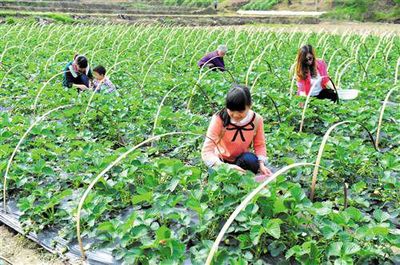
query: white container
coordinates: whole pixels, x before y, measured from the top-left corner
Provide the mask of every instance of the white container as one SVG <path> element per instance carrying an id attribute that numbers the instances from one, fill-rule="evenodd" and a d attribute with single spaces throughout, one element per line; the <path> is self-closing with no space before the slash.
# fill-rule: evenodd
<path id="1" fill-rule="evenodd" d="M 339 89 L 338 92 L 339 99 L 344 100 L 350 100 L 354 99 L 358 96 L 359 92 L 359 90 L 353 89 Z"/>

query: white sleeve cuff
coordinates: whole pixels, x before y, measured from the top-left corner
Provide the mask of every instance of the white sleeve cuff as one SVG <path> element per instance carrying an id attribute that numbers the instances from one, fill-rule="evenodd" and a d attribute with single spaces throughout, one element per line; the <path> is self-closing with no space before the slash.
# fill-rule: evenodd
<path id="1" fill-rule="evenodd" d="M 258 155 L 257 158 L 258 156 L 258 161 L 261 161 L 265 163 L 267 161 L 267 157 L 262 155 Z"/>
<path id="2" fill-rule="evenodd" d="M 223 163 L 220 159 L 215 157 L 215 158 L 208 160 L 204 161 L 204 163 L 205 163 L 207 167 L 212 167 L 217 166 L 223 164 Z"/>

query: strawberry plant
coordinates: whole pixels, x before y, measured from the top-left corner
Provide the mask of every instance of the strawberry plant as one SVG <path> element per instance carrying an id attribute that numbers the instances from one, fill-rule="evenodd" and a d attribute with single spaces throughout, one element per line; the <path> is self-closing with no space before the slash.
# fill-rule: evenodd
<path id="1" fill-rule="evenodd" d="M 41 25 L 29 23 L 24 24 L 0 25 L 0 107 L 0 175 L 8 177 L 0 183 L 2 201 L 7 207 L 19 210 L 21 223 L 26 231 L 58 231 L 59 236 L 72 244 L 78 244 L 77 221 L 79 204 L 84 192 L 89 192 L 82 205 L 79 222 L 80 235 L 86 252 L 107 248 L 115 259 L 125 264 L 204 264 L 215 239 L 228 218 L 245 197 L 258 186 L 251 174 L 240 175 L 223 167 L 209 174 L 201 160 L 200 151 L 211 115 L 223 106 L 225 95 L 233 82 L 246 83 L 251 87 L 254 99 L 253 109 L 264 117 L 269 161 L 275 169 L 298 162 L 315 163 L 323 135 L 335 123 L 347 120 L 351 122 L 339 126 L 330 134 L 322 156 L 314 200 L 309 200 L 312 167 L 300 167 L 280 176 L 259 193 L 237 216 L 225 234 L 212 260 L 213 264 L 395 264 L 400 261 L 400 203 L 399 98 L 398 79 L 399 37 L 390 31 L 378 36 L 348 32 L 342 34 L 287 32 L 260 27 L 232 28 L 191 28 L 136 25 Z M 360 89 L 358 99 L 338 104 L 312 99 L 304 113 L 304 126 L 299 133 L 303 109 L 298 106 L 305 98 L 296 96 L 291 69 L 300 44 L 311 43 L 328 64 L 330 75 L 341 88 Z M 79 93 L 61 86 L 61 71 L 76 53 L 86 54 L 92 66 L 100 64 L 110 69 L 109 76 L 118 88 L 118 94 Z M 195 61 L 222 42 L 229 46 L 226 62 L 229 73 L 199 71 Z M 377 129 L 382 101 L 394 87 L 381 122 L 381 129 Z M 186 132 L 160 138 L 139 146 L 127 155 L 122 155 L 133 147 L 153 137 L 172 132 Z M 379 148 L 372 144 L 369 133 L 375 138 L 379 132 Z M 37 117 L 54 110 L 39 121 Z M 92 182 L 105 170 L 97 182 Z"/>

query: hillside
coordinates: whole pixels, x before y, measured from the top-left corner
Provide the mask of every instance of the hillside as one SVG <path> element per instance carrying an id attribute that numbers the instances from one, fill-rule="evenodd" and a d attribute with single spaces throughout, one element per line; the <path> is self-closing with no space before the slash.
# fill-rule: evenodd
<path id="1" fill-rule="evenodd" d="M 45 12 L 79 14 L 110 14 L 125 15 L 148 14 L 183 15 L 211 15 L 216 14 L 225 16 L 228 15 L 237 15 L 237 10 L 266 10 L 289 11 L 323 11 L 327 13 L 321 19 L 328 20 L 364 21 L 387 22 L 399 23 L 400 19 L 400 0 L 318 0 L 219 0 L 217 11 L 213 6 L 214 0 L 114 0 L 110 1 L 100 0 L 68 0 L 52 1 L 44 0 L 40 1 L 28 0 L 2 0 L 0 3 L 0 9 L 4 12 L 10 11 L 29 12 Z"/>

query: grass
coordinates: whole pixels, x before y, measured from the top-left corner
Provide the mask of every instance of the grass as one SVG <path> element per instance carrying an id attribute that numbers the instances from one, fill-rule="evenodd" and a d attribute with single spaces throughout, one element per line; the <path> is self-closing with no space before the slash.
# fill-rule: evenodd
<path id="1" fill-rule="evenodd" d="M 327 13 L 323 16 L 324 18 L 342 20 L 353 20 L 365 22 L 369 21 L 380 22 L 394 22 L 400 20 L 400 1 L 398 0 L 387 1 L 377 0 L 365 0 L 361 1 L 357 0 L 336 0 L 334 2 L 335 8 Z"/>
<path id="2" fill-rule="evenodd" d="M 254 0 L 252 1 L 251 1 L 247 4 L 243 6 L 243 9 L 248 10 L 268 10 L 272 8 L 272 7 L 282 1 L 278 0 Z"/>
<path id="3" fill-rule="evenodd" d="M 17 23 L 22 21 L 23 20 L 27 20 L 20 17 L 31 17 L 33 20 L 33 17 L 38 17 L 47 18 L 52 20 L 55 22 L 60 22 L 64 24 L 70 24 L 75 22 L 75 21 L 71 16 L 67 14 L 48 12 L 40 12 L 20 11 L 0 11 L 0 17 L 5 17 L 5 22 L 9 24 Z"/>

